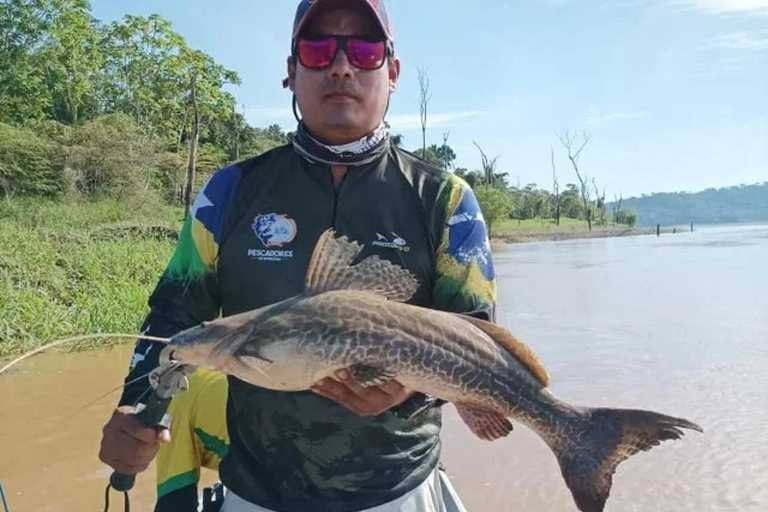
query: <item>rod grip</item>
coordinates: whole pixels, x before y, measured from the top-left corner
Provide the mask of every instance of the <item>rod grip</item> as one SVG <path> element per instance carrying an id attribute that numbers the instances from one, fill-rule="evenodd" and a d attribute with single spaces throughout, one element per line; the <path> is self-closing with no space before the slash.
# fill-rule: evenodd
<path id="1" fill-rule="evenodd" d="M 136 418 L 147 426 L 158 428 L 169 428 L 169 419 L 166 414 L 172 398 L 160 398 L 154 390 L 148 397 L 146 405 L 137 407 L 135 414 Z M 110 484 L 113 489 L 122 492 L 126 492 L 133 488 L 135 481 L 135 475 L 127 475 L 114 471 L 110 477 Z"/>

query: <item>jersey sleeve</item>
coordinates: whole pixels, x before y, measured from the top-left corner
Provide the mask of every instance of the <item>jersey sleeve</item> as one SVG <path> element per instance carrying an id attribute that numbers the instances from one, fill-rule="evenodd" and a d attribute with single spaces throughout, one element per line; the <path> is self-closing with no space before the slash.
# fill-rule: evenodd
<path id="1" fill-rule="evenodd" d="M 240 169 L 236 165 L 221 169 L 213 174 L 199 191 L 185 220 L 172 256 L 149 299 L 149 312 L 142 325 L 141 334 L 160 337 L 170 337 L 187 328 L 217 317 L 220 311 L 217 271 L 219 247 L 224 219 L 240 178 Z M 158 357 L 163 345 L 155 342 L 139 339 L 136 343 L 124 389 L 119 403 L 134 405 L 149 388 L 146 375 L 159 365 Z"/>
<path id="2" fill-rule="evenodd" d="M 490 321 L 496 321 L 497 285 L 488 232 L 478 201 L 473 191 L 465 181 L 455 176 L 450 176 L 441 197 L 443 211 L 439 242 L 437 249 L 433 299 L 436 307 L 442 310 L 472 315 Z"/>
<path id="3" fill-rule="evenodd" d="M 226 423 L 226 408 L 228 385 L 225 374 L 200 368 L 188 377 L 189 385 L 187 390 L 173 397 L 168 412 L 171 417 L 171 442 L 161 445 L 156 461 L 157 505 L 155 512 L 168 512 L 196 510 L 202 468 L 216 471 L 228 451 L 229 441 Z"/>

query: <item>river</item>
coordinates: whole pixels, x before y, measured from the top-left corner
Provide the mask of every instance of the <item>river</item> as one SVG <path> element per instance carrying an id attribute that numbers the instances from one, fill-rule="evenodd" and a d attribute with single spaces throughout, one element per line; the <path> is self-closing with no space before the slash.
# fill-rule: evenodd
<path id="1" fill-rule="evenodd" d="M 679 441 L 669 442 L 625 461 L 617 471 L 606 511 L 703 512 L 766 512 L 768 506 L 768 298 L 768 226 L 701 227 L 693 233 L 508 245 L 494 254 L 499 282 L 499 321 L 534 348 L 553 375 L 552 391 L 567 401 L 584 405 L 646 408 L 693 420 L 705 429 L 704 435 L 692 431 Z M 79 354 L 46 354 L 34 357 L 0 380 L 0 475 L 12 512 L 103 510 L 104 490 L 110 472 L 97 459 L 100 430 L 114 402 L 114 396 L 80 411 L 81 407 L 120 383 L 131 348 L 127 345 L 107 352 Z M 472 437 L 451 406 L 447 406 L 444 433 L 444 463 L 469 512 L 513 512 L 576 511 L 551 453 L 531 431 L 520 425 L 506 438 L 491 444 Z M 151 472 L 140 475 L 131 497 L 133 510 L 151 510 L 153 479 Z M 122 498 L 113 492 L 110 510 L 122 510 Z"/>

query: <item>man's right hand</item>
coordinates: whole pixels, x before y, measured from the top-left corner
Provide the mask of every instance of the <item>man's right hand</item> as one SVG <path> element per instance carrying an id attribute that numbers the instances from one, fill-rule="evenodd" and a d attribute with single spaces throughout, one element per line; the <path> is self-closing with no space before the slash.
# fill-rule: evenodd
<path id="1" fill-rule="evenodd" d="M 160 448 L 160 442 L 170 442 L 170 432 L 165 429 L 159 430 L 155 428 L 146 426 L 133 416 L 134 406 L 121 406 L 116 409 L 103 429 L 103 434 L 99 456 L 100 460 L 121 474 L 134 475 L 146 470 Z"/>

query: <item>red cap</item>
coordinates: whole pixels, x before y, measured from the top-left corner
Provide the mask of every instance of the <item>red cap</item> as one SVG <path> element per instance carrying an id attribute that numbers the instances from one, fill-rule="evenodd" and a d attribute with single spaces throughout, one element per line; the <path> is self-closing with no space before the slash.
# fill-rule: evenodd
<path id="1" fill-rule="evenodd" d="M 349 4 L 355 2 L 362 3 L 368 7 L 375 16 L 380 27 L 388 40 L 394 41 L 394 36 L 391 21 L 385 6 L 383 0 L 335 0 L 335 5 L 340 5 Z M 319 5 L 324 4 L 331 3 L 331 0 L 302 0 L 297 7 L 293 30 L 292 39 L 295 39 L 304 26 L 309 16 L 317 10 Z"/>

